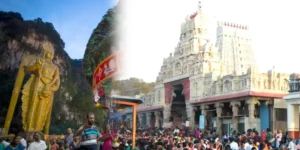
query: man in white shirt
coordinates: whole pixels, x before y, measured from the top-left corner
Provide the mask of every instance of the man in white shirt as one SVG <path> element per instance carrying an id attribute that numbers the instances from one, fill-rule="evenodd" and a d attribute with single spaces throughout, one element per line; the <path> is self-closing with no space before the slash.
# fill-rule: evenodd
<path id="1" fill-rule="evenodd" d="M 30 145 L 29 144 L 28 150 L 46 150 L 47 148 L 45 141 L 41 140 L 41 136 L 40 133 L 36 132 L 35 132 L 33 136 L 34 140 Z"/>
<path id="2" fill-rule="evenodd" d="M 249 145 L 248 140 L 245 139 L 244 141 L 244 145 L 243 149 L 245 149 L 246 150 L 246 149 Z"/>
<path id="3" fill-rule="evenodd" d="M 229 138 L 230 142 L 230 148 L 233 150 L 239 150 L 238 144 L 233 140 L 235 139 L 231 137 Z"/>
<path id="4" fill-rule="evenodd" d="M 9 144 L 10 146 L 10 143 L 6 141 L 4 137 L 0 137 L 1 138 L 3 139 L 2 143 L 2 145 L 3 143 L 6 148 Z"/>
<path id="5" fill-rule="evenodd" d="M 22 133 L 17 134 L 21 137 L 21 138 L 20 142 L 23 147 L 27 148 L 27 143 L 25 139 L 26 136 L 24 132 Z"/>
<path id="6" fill-rule="evenodd" d="M 245 144 L 245 150 L 251 150 L 253 146 L 252 143 L 253 145 L 253 143 L 250 139 L 247 147 Z"/>
<path id="7" fill-rule="evenodd" d="M 295 150 L 295 145 L 292 138 L 289 139 L 290 141 L 288 145 L 288 149 L 291 150 Z"/>

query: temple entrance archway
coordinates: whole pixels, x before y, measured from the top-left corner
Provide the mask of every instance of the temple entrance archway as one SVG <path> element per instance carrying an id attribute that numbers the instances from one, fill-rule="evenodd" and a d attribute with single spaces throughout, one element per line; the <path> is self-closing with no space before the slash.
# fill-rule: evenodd
<path id="1" fill-rule="evenodd" d="M 183 122 L 184 124 L 187 118 L 186 107 L 184 92 L 183 91 L 184 89 L 182 84 L 176 84 L 178 85 L 173 85 L 172 103 L 171 108 L 171 114 L 170 121 L 174 123 L 172 124 L 175 126 L 181 126 Z"/>

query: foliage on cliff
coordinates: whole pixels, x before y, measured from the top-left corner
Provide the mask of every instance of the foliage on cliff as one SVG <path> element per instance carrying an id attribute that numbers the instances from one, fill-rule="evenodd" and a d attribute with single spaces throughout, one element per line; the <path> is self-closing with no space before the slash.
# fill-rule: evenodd
<path id="1" fill-rule="evenodd" d="M 83 63 L 84 72 L 87 80 L 91 85 L 92 83 L 92 76 L 95 69 L 98 65 L 99 63 L 112 54 L 111 48 L 115 46 L 114 44 L 114 40 L 116 36 L 116 31 L 115 33 L 116 25 L 116 20 L 117 8 L 115 7 L 116 8 L 109 9 L 105 15 L 103 17 L 101 21 L 93 31 L 87 45 L 84 56 Z M 111 80 L 107 80 L 104 84 L 103 82 L 104 88 L 105 86 L 106 91 L 111 91 Z"/>
<path id="2" fill-rule="evenodd" d="M 60 71 L 61 85 L 58 91 L 55 93 L 53 110 L 51 122 L 51 128 L 50 132 L 58 134 L 65 132 L 65 128 L 70 127 L 77 128 L 79 121 L 85 119 L 84 115 L 91 111 L 96 113 L 97 120 L 99 124 L 102 122 L 103 115 L 102 110 L 96 109 L 93 105 L 90 87 L 84 78 L 84 74 L 82 68 L 82 60 L 72 60 L 64 50 L 65 45 L 59 34 L 55 29 L 52 23 L 44 22 L 39 18 L 32 20 L 24 20 L 19 13 L 11 12 L 4 12 L 0 11 L 0 98 L 1 96 L 0 103 L 0 126 L 4 124 L 4 119 L 6 115 L 15 81 L 21 58 L 27 55 L 39 55 L 41 52 L 40 45 L 44 42 L 50 42 L 54 45 L 55 51 L 55 55 L 53 62 L 58 66 Z M 21 118 L 21 103 L 19 99 L 15 112 L 14 120 L 12 122 L 12 128 L 21 128 L 20 120 Z M 26 81 L 28 77 L 26 77 L 24 81 Z"/>
<path id="3" fill-rule="evenodd" d="M 155 84 L 154 82 L 148 83 L 147 83 L 140 79 L 136 78 L 129 78 L 131 79 L 123 80 L 117 80 L 113 81 L 113 89 L 118 92 L 121 92 L 118 94 L 122 95 L 127 96 L 133 96 L 146 94 L 150 92 L 153 88 Z"/>

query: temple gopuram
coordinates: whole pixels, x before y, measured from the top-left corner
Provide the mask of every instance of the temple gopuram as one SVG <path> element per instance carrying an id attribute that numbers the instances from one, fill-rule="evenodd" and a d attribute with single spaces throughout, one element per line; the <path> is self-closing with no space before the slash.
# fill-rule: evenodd
<path id="1" fill-rule="evenodd" d="M 156 84 L 152 92 L 142 96 L 144 103 L 138 107 L 138 123 L 141 128 L 146 127 L 155 127 L 186 126 L 205 129 L 216 130 L 219 135 L 224 135 L 225 132 L 231 133 L 234 131 L 242 133 L 248 129 L 255 129 L 260 132 L 268 128 L 272 130 L 287 128 L 287 116 L 286 101 L 282 99 L 289 91 L 289 84 L 290 74 L 279 73 L 272 67 L 268 72 L 260 73 L 256 64 L 253 50 L 249 27 L 241 24 L 223 21 L 218 21 L 216 31 L 216 42 L 212 42 L 208 36 L 210 32 L 209 27 L 208 18 L 202 5 L 199 5 L 198 10 L 194 13 L 186 17 L 185 21 L 181 26 L 181 30 L 180 39 L 173 53 L 168 57 L 163 60 L 163 64 L 157 77 Z M 127 120 L 130 120 L 130 110 L 127 110 Z"/>

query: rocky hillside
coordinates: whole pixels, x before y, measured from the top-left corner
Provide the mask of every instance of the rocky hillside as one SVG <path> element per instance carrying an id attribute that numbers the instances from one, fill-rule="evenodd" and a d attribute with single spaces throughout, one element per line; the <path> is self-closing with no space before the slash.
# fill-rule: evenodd
<path id="1" fill-rule="evenodd" d="M 54 45 L 55 51 L 55 56 L 53 62 L 59 66 L 61 81 L 60 89 L 55 94 L 53 111 L 51 123 L 51 132 L 60 134 L 65 131 L 65 127 L 70 127 L 77 128 L 77 124 L 82 120 L 87 112 L 93 111 L 99 114 L 97 119 L 100 123 L 102 118 L 102 110 L 95 109 L 93 106 L 90 87 L 85 79 L 82 67 L 82 60 L 72 60 L 64 50 L 65 45 L 59 34 L 55 29 L 52 23 L 42 21 L 42 19 L 38 18 L 34 20 L 24 20 L 19 13 L 11 12 L 4 12 L 0 11 L 0 98 L 0 127 L 3 126 L 15 80 L 19 66 L 22 57 L 30 54 L 39 55 L 42 50 L 38 47 L 44 42 L 50 42 Z M 15 113 L 15 116 L 12 125 L 11 132 L 22 126 L 19 122 L 21 114 L 21 108 L 20 110 L 21 103 L 19 99 Z"/>
<path id="2" fill-rule="evenodd" d="M 103 17 L 101 21 L 93 31 L 93 32 L 87 44 L 87 47 L 84 56 L 83 60 L 83 64 L 84 72 L 89 83 L 92 84 L 92 78 L 93 72 L 98 65 L 99 63 L 112 54 L 111 50 L 115 47 L 117 50 L 115 43 L 114 43 L 116 35 L 116 21 L 117 7 L 111 9 L 109 9 L 105 15 Z M 103 84 L 105 88 L 105 91 L 111 91 L 111 88 L 112 80 L 108 80 L 103 83 Z"/>
<path id="3" fill-rule="evenodd" d="M 155 84 L 154 82 L 149 83 L 145 82 L 141 79 L 135 78 L 129 78 L 131 79 L 121 80 L 114 80 L 113 83 L 113 90 L 117 92 L 118 94 L 126 96 L 131 96 L 133 97 L 137 95 L 144 95 L 150 93 L 153 88 Z"/>

